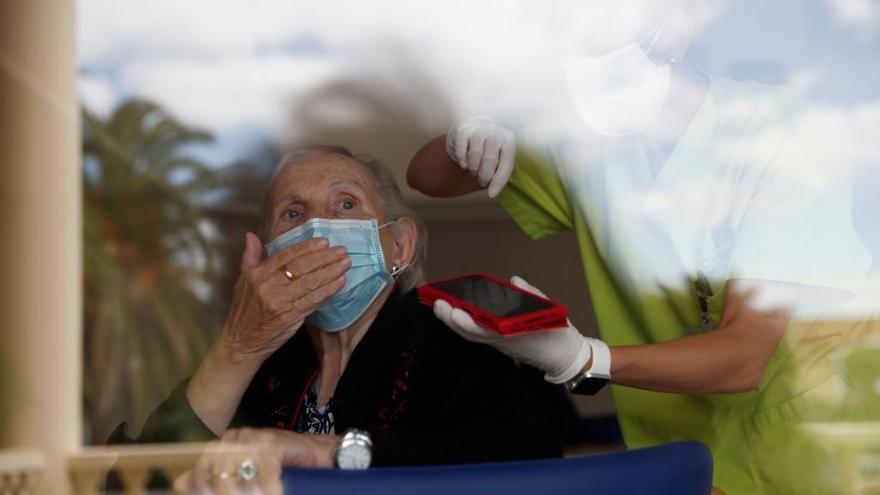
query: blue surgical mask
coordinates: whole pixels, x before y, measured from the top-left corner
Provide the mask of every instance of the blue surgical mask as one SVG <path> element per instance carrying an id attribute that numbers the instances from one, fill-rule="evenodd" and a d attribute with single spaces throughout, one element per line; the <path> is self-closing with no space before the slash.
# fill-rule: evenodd
<path id="1" fill-rule="evenodd" d="M 306 318 L 307 322 L 327 332 L 338 332 L 348 327 L 362 315 L 388 284 L 392 282 L 392 276 L 386 270 L 384 257 L 380 241 L 379 229 L 393 222 L 379 226 L 377 220 L 336 219 L 314 218 L 297 227 L 282 234 L 266 245 L 266 253 L 270 256 L 287 247 L 317 237 L 328 238 L 330 246 L 344 246 L 352 263 L 346 274 L 346 285 L 327 300 Z"/>

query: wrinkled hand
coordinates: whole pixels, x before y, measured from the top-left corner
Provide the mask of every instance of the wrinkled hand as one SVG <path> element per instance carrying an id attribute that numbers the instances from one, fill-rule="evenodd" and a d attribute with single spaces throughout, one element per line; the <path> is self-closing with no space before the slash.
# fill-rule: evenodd
<path id="1" fill-rule="evenodd" d="M 563 383 L 574 377 L 588 363 L 591 353 L 590 346 L 586 340 L 569 321 L 567 327 L 563 328 L 510 336 L 504 336 L 492 330 L 481 326 L 475 322 L 469 314 L 462 310 L 453 308 L 448 302 L 438 299 L 434 304 L 434 314 L 451 329 L 469 341 L 486 344 L 519 361 L 542 370 L 546 373 L 545 379 L 554 383 Z M 514 276 L 511 280 L 512 284 L 533 294 L 546 297 L 542 292 L 519 277 Z"/>
<path id="2" fill-rule="evenodd" d="M 305 435 L 277 429 L 260 429 L 245 428 L 226 431 L 219 441 L 209 443 L 194 468 L 178 477 L 173 485 L 176 492 L 191 494 L 241 494 L 282 495 L 281 475 L 283 466 L 300 467 L 332 467 L 331 450 L 340 437 L 329 435 Z M 251 461 L 256 468 L 256 476 L 250 480 L 244 479 L 238 470 L 244 461 Z"/>
<path id="3" fill-rule="evenodd" d="M 488 187 L 488 193 L 491 198 L 497 196 L 506 184 L 513 170 L 516 148 L 514 133 L 488 117 L 473 117 L 454 124 L 446 134 L 446 152 L 453 161 L 476 177 L 482 187 Z"/>
<path id="4" fill-rule="evenodd" d="M 241 265 L 241 274 L 235 286 L 231 310 L 221 336 L 224 345 L 236 355 L 243 358 L 257 357 L 264 358 L 270 355 L 294 335 L 308 315 L 312 313 L 316 308 L 344 286 L 346 273 L 351 263 L 343 246 L 328 247 L 328 240 L 320 238 L 311 239 L 284 249 L 266 260 L 261 260 L 262 248 L 259 238 L 248 232 Z M 296 277 L 290 281 L 285 274 L 285 269 Z"/>

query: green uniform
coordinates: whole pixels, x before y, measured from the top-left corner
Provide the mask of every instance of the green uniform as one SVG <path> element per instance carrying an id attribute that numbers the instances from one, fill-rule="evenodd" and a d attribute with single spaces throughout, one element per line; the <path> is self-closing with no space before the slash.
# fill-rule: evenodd
<path id="1" fill-rule="evenodd" d="M 795 102 L 778 91 L 750 83 L 713 81 L 703 104 L 674 150 L 660 168 L 652 166 L 638 140 L 626 138 L 599 140 L 575 125 L 564 131 L 524 133 L 514 172 L 498 200 L 527 234 L 536 239 L 569 229 L 575 232 L 601 337 L 611 346 L 657 343 L 715 329 L 722 313 L 726 281 L 738 278 L 791 282 L 807 286 L 838 287 L 856 282 L 871 262 L 852 225 L 850 185 L 832 140 L 807 124 Z M 759 493 L 826 493 L 828 489 L 808 476 L 800 480 L 794 475 L 824 462 L 822 452 L 800 442 L 795 425 L 806 420 L 866 417 L 864 404 L 846 402 L 845 412 L 840 407 L 840 390 L 848 391 L 853 380 L 846 371 L 827 363 L 829 354 L 846 347 L 846 337 L 819 339 L 821 343 L 802 346 L 803 335 L 835 334 L 811 316 L 791 330 L 769 364 L 759 390 L 740 394 L 689 396 L 613 386 L 615 404 L 627 447 L 635 448 L 687 439 L 701 440 L 712 449 L 715 462 L 715 484 L 731 495 Z M 703 309 L 698 290 L 706 295 Z M 780 456 L 798 455 L 796 462 Z"/>

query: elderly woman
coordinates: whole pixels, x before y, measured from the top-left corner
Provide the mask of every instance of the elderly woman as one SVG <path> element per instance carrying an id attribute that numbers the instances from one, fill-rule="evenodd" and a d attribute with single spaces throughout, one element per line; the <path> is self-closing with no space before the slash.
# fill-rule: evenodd
<path id="1" fill-rule="evenodd" d="M 193 472 L 178 481 L 184 487 L 245 483 L 255 476 L 277 481 L 280 465 L 357 467 L 493 461 L 560 456 L 565 424 L 561 405 L 525 385 L 523 371 L 508 358 L 491 348 L 465 341 L 436 319 L 430 307 L 420 305 L 412 288 L 420 281 L 425 237 L 419 222 L 405 205 L 391 173 L 377 162 L 359 159 L 341 147 L 313 147 L 295 151 L 283 159 L 274 172 L 267 197 L 264 232 L 266 258 L 259 237 L 248 233 L 231 309 L 226 324 L 199 367 L 149 418 L 138 441 L 147 442 L 221 439 L 220 446 L 240 448 L 242 453 L 213 462 L 208 455 Z"/>

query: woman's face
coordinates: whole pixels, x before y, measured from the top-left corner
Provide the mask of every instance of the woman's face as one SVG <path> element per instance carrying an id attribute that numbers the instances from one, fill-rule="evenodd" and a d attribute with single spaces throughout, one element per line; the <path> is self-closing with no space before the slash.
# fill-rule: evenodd
<path id="1" fill-rule="evenodd" d="M 378 219 L 383 222 L 381 200 L 369 177 L 369 173 L 363 165 L 347 157 L 340 155 L 322 155 L 315 157 L 305 158 L 287 166 L 276 180 L 270 193 L 271 202 L 270 213 L 271 217 L 269 238 L 273 239 L 279 235 L 313 218 L 346 219 Z"/>
<path id="2" fill-rule="evenodd" d="M 363 164 L 342 155 L 329 154 L 301 159 L 285 167 L 275 182 L 270 193 L 270 220 L 269 241 L 313 218 L 342 219 L 377 219 L 380 224 L 385 223 L 381 198 L 370 177 L 370 173 Z M 387 264 L 393 260 L 393 241 L 387 229 L 380 229 L 380 237 Z"/>

